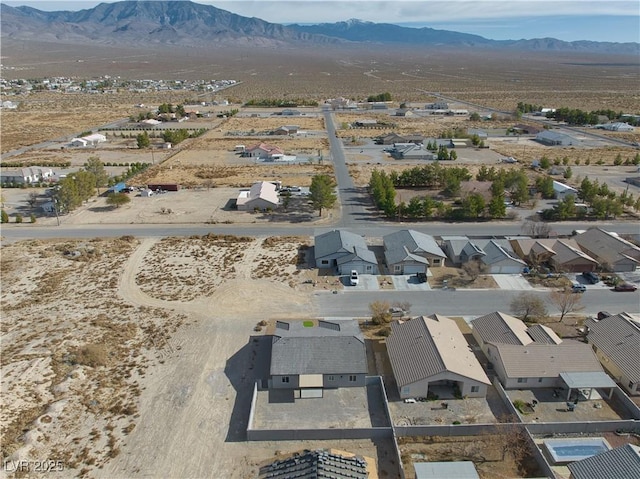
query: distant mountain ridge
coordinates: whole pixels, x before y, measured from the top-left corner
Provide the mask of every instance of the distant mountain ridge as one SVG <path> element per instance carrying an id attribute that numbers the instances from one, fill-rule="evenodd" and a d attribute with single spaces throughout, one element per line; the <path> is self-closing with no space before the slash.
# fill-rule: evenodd
<path id="1" fill-rule="evenodd" d="M 283 25 L 237 15 L 209 5 L 203 5 L 189 1 L 130 1 L 103 3 L 87 10 L 46 12 L 29 7 L 11 7 L 0 3 L 0 31 L 3 38 L 69 43 L 90 43 L 134 46 L 157 45 L 204 46 L 220 45 L 247 46 L 315 46 L 325 44 L 362 43 L 420 45 L 519 50 L 562 51 L 632 54 L 640 54 L 640 44 L 583 41 L 567 42 L 551 38 L 524 40 L 492 40 L 476 35 L 429 28 L 409 28 L 391 24 L 366 22 L 353 19 L 342 22 L 313 25 Z"/>

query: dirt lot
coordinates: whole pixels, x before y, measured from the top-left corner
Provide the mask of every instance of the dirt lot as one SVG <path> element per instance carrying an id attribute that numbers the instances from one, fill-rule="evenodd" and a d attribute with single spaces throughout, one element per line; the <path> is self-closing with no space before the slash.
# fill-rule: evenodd
<path id="1" fill-rule="evenodd" d="M 256 322 L 273 317 L 297 319 L 314 316 L 298 252 L 304 252 L 307 238 L 237 238 L 211 235 L 181 239 L 121 239 L 59 242 L 34 241 L 3 246 L 2 263 L 3 286 L 2 413 L 3 456 L 13 459 L 64 460 L 65 470 L 57 476 L 127 477 L 138 475 L 174 477 L 205 477 L 214 469 L 219 477 L 244 478 L 255 476 L 259 462 L 300 448 L 300 442 L 246 443 L 241 440 L 247 412 L 238 407 L 235 389 L 252 363 L 240 353 L 254 333 Z M 394 466 L 385 459 L 390 445 L 364 441 L 332 441 L 330 446 L 377 458 L 384 478 L 393 475 Z M 330 447 L 320 441 L 309 441 L 304 447 Z"/>

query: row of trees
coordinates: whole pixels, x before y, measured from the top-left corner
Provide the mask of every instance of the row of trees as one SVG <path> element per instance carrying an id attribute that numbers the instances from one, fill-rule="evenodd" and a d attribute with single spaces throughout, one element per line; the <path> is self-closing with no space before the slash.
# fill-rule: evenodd
<path id="1" fill-rule="evenodd" d="M 554 307 L 560 314 L 559 323 L 563 320 L 566 315 L 580 311 L 584 308 L 581 302 L 581 295 L 572 292 L 568 288 L 567 290 L 551 291 L 546 301 L 538 295 L 528 292 L 521 293 L 512 300 L 510 305 L 512 313 L 525 322 L 534 322 L 548 317 L 547 303 Z"/>
<path id="2" fill-rule="evenodd" d="M 288 108 L 302 106 L 318 107 L 318 101 L 301 98 L 293 99 L 266 99 L 253 99 L 249 100 L 244 104 L 245 106 L 266 107 L 277 107 Z"/>
<path id="3" fill-rule="evenodd" d="M 392 95 L 388 92 L 384 92 L 386 93 L 382 93 L 375 95 L 371 95 L 367 97 L 367 102 L 387 102 L 392 100 Z"/>
<path id="4" fill-rule="evenodd" d="M 529 181 L 525 172 L 521 170 L 508 169 L 497 169 L 494 167 L 488 168 L 483 165 L 476 176 L 477 181 L 492 181 L 495 185 L 496 181 L 500 181 L 504 189 L 509 192 L 509 197 L 513 204 L 518 205 L 525 203 L 530 199 L 529 186 Z"/>
<path id="5" fill-rule="evenodd" d="M 565 107 L 563 107 L 547 113 L 545 117 L 559 121 L 565 122 L 571 125 L 594 125 L 599 123 L 599 117 L 603 116 L 608 118 L 608 120 L 620 119 L 624 112 L 618 112 L 608 109 L 596 110 L 589 112 L 583 111 L 579 109 L 572 109 Z"/>

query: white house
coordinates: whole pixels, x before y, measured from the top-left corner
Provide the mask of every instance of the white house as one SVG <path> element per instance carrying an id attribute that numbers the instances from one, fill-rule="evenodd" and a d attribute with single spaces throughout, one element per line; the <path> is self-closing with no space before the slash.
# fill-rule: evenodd
<path id="1" fill-rule="evenodd" d="M 276 185 L 270 182 L 255 182 L 249 190 L 241 190 L 237 198 L 237 209 L 241 211 L 247 211 L 273 209 L 279 205 L 279 198 Z"/>
<path id="2" fill-rule="evenodd" d="M 82 138 L 73 138 L 70 143 L 71 146 L 74 147 L 86 147 L 88 143 L 88 141 Z"/>
<path id="3" fill-rule="evenodd" d="M 106 142 L 107 140 L 106 136 L 102 134 L 96 133 L 85 136 L 83 137 L 82 137 L 88 144 L 93 146 L 103 142 Z"/>
<path id="4" fill-rule="evenodd" d="M 578 190 L 570 186 L 560 182 L 554 180 L 553 183 L 554 197 L 559 200 L 564 200 L 567 196 L 572 195 L 576 198 L 578 197 Z"/>
<path id="5" fill-rule="evenodd" d="M 0 183 L 4 184 L 8 183 L 21 184 L 30 184 L 39 182 L 47 179 L 53 177 L 53 172 L 51 168 L 33 167 L 24 168 L 11 170 L 3 169 L 0 174 Z"/>

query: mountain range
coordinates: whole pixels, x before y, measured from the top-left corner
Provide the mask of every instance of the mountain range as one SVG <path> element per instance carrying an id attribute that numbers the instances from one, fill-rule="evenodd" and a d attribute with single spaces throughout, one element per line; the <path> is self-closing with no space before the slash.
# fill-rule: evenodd
<path id="1" fill-rule="evenodd" d="M 257 18 L 243 17 L 215 7 L 187 1 L 123 1 L 114 3 L 103 3 L 87 10 L 46 12 L 26 6 L 14 7 L 0 4 L 0 29 L 2 38 L 26 41 L 34 40 L 51 42 L 134 46 L 139 47 L 165 45 L 204 47 L 211 46 L 316 47 L 321 45 L 360 44 L 402 45 L 535 51 L 564 51 L 627 54 L 639 55 L 640 43 L 621 43 L 582 41 L 567 42 L 551 38 L 524 40 L 490 40 L 481 36 L 431 28 L 412 28 L 354 20 L 313 25 L 285 25 L 267 22 Z"/>

